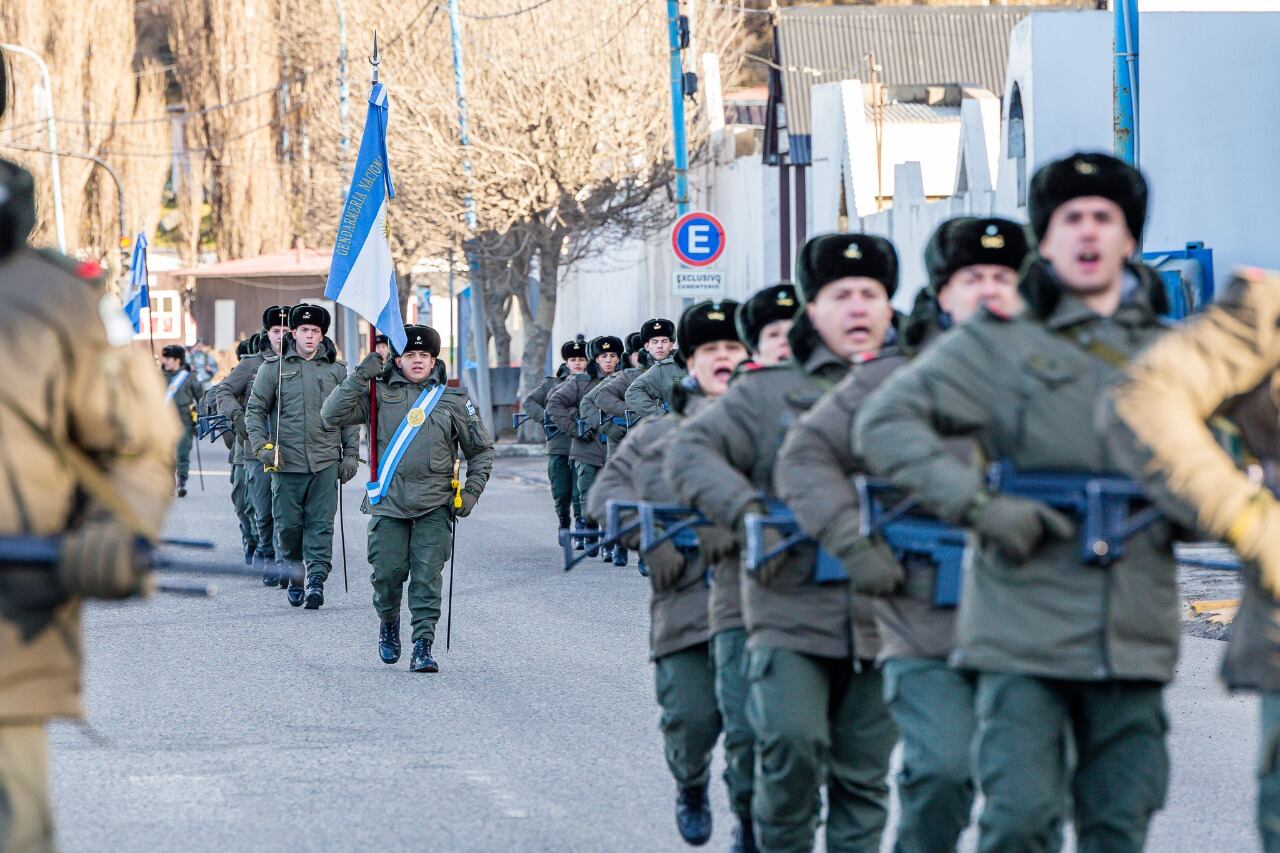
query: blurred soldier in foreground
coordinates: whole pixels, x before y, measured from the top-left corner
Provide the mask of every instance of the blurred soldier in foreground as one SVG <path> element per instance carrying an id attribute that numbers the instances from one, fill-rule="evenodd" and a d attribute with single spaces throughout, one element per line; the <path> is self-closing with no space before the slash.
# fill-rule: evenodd
<path id="1" fill-rule="evenodd" d="M 153 359 L 131 347 L 133 331 L 117 302 L 104 293 L 104 277 L 97 266 L 25 245 L 36 219 L 32 176 L 14 164 L 0 160 L 0 356 L 10 368 L 0 388 L 0 534 L 61 537 L 61 561 L 55 572 L 44 566 L 0 565 L 0 849 L 10 853 L 54 850 L 45 721 L 53 717 L 80 717 L 81 657 L 80 601 L 82 597 L 126 598 L 144 591 L 145 581 L 134 568 L 137 543 L 156 538 L 172 496 L 174 450 L 180 428 L 156 378 Z M 0 116 L 7 90 L 3 57 L 0 53 Z"/>
<path id="2" fill-rule="evenodd" d="M 1269 853 L 1280 851 L 1280 506 L 1275 497 L 1280 475 L 1280 275 L 1252 270 L 1241 272 L 1218 301 L 1184 327 L 1165 336 L 1131 365 L 1113 393 L 1107 419 L 1115 457 L 1171 518 L 1230 543 L 1245 563 L 1245 594 L 1233 625 L 1222 674 L 1230 689 L 1261 692 L 1262 729 L 1257 820 L 1263 847 Z M 1253 481 L 1216 442 L 1205 423 L 1217 414 L 1237 424 L 1249 452 L 1262 463 L 1263 482 Z"/>
<path id="3" fill-rule="evenodd" d="M 1026 308 L 1013 318 L 985 311 L 942 338 L 885 382 L 856 415 L 856 442 L 868 468 L 912 493 L 930 513 L 973 529 L 981 543 L 963 583 L 951 665 L 977 672 L 974 772 L 986 802 L 978 823 L 980 851 L 1051 849 L 1067 802 L 1063 783 L 1069 731 L 1079 756 L 1070 785 L 1079 850 L 1139 851 L 1151 818 L 1164 802 L 1169 772 L 1162 688 L 1173 676 L 1180 630 L 1179 602 L 1168 526 L 1159 521 L 1126 541 L 1123 556 L 1104 566 L 1084 561 L 1081 543 L 1083 516 L 1069 517 L 1040 499 L 1004 493 L 984 480 L 982 472 L 945 451 L 944 436 L 964 436 L 979 442 L 985 459 L 1007 463 L 1020 470 L 1076 473 L 1076 481 L 1112 473 L 1115 465 L 1094 425 L 1094 412 L 1106 389 L 1129 360 L 1161 333 L 1166 291 L 1154 270 L 1131 261 L 1146 218 L 1147 187 L 1141 173 L 1109 155 L 1084 153 L 1047 164 L 1031 180 L 1028 206 L 1039 256 L 1024 266 L 1019 285 Z"/>
<path id="4" fill-rule="evenodd" d="M 166 384 L 165 399 L 175 407 L 182 429 L 176 452 L 177 496 L 186 497 L 191 451 L 195 435 L 197 405 L 203 398 L 205 391 L 195 372 L 186 362 L 186 353 L 181 345 L 168 345 L 163 348 L 161 356 L 161 366 Z"/>
<path id="5" fill-rule="evenodd" d="M 397 662 L 401 653 L 400 614 L 404 584 L 408 582 L 413 645 L 410 667 L 414 672 L 438 672 L 431 650 L 441 609 L 442 569 L 452 552 L 455 518 L 469 515 L 487 483 L 492 466 L 493 443 L 466 392 L 445 386 L 443 371 L 436 373 L 441 340 L 437 331 L 424 325 L 407 325 L 405 351 L 387 365 L 377 352 L 372 353 L 325 399 L 321 416 L 333 430 L 368 422 L 370 385 L 374 383 L 378 396 L 378 479 L 368 486 L 363 510 L 371 515 L 368 531 L 368 556 L 373 569 L 374 606 L 380 619 L 379 656 L 386 665 Z M 455 510 L 455 466 L 459 451 L 466 460 L 466 482 L 460 493 L 461 506 Z"/>
<path id="6" fill-rule="evenodd" d="M 736 322 L 742 342 L 755 353 L 748 365 L 757 366 L 773 366 L 789 358 L 791 354 L 788 337 L 799 303 L 794 285 L 789 282 L 780 282 L 760 290 L 740 305 L 736 314 Z"/>
<path id="7" fill-rule="evenodd" d="M 723 560 L 738 561 L 732 548 L 708 547 L 706 541 L 669 539 L 643 554 L 652 588 L 650 642 L 667 764 L 677 784 L 676 828 L 688 844 L 704 845 L 712 834 L 712 821 L 708 790 L 712 752 L 721 730 L 711 638 L 708 579 Z M 636 428 L 600 473 L 587 504 L 590 517 L 603 523 L 610 499 L 651 501 L 666 504 L 677 502 L 661 466 L 670 440 L 687 417 L 723 395 L 735 368 L 748 355 L 734 326 L 735 301 L 697 302 L 681 316 L 679 341 L 691 373 L 672 392 L 670 415 L 650 417 Z M 726 775 L 733 809 L 739 820 L 733 849 L 738 852 L 753 849 L 750 812 L 752 743 L 749 734 L 731 747 Z M 639 535 L 629 545 L 639 547 Z"/>

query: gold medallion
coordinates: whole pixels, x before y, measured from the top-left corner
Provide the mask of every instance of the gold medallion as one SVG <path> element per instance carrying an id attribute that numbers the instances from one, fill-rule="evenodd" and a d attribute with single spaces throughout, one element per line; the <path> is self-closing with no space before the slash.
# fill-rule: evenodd
<path id="1" fill-rule="evenodd" d="M 425 422 L 426 418 L 424 413 L 421 409 L 415 408 L 410 410 L 407 417 L 407 421 L 410 427 L 416 428 L 421 426 Z"/>

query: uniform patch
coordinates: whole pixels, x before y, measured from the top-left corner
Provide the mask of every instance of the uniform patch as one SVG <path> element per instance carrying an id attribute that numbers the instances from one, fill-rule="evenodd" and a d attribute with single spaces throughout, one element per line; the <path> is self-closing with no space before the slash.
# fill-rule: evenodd
<path id="1" fill-rule="evenodd" d="M 469 417 L 477 417 L 477 412 L 472 402 L 468 399 L 466 402 L 466 409 Z"/>

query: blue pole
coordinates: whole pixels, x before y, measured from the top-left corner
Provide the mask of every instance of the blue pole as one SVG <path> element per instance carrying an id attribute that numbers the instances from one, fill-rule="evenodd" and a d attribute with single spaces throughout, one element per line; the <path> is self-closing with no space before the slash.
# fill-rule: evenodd
<path id="1" fill-rule="evenodd" d="M 1117 157 L 1136 166 L 1139 160 L 1138 115 L 1139 90 L 1138 81 L 1138 16 L 1136 0 L 1113 0 L 1114 36 L 1113 99 L 1114 152 Z"/>
<path id="2" fill-rule="evenodd" d="M 462 153 L 462 166 L 467 185 L 464 201 L 464 215 L 468 232 L 474 237 L 477 224 L 476 206 L 472 190 L 473 172 L 469 154 L 469 134 L 460 15 L 458 0 L 448 0 L 456 97 L 458 107 L 459 141 Z M 474 252 L 468 252 L 470 272 L 469 303 L 472 344 L 476 357 L 475 381 L 474 390 L 482 420 L 492 429 L 493 423 L 490 390 L 487 339 L 485 332 L 484 303 L 481 291 L 479 262 Z M 458 352 L 458 358 L 465 358 L 465 353 Z M 460 377 L 462 371 L 455 365 Z"/>
<path id="3" fill-rule="evenodd" d="M 682 216 L 689 211 L 688 177 L 688 162 L 684 104 L 684 77 L 679 36 L 679 0 L 667 0 L 668 28 L 670 55 L 669 59 L 673 126 L 674 130 L 674 152 L 677 216 Z"/>

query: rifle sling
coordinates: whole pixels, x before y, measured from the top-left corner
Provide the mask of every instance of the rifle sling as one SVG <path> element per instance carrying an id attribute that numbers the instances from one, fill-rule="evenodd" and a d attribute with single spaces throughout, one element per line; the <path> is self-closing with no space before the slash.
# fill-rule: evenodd
<path id="1" fill-rule="evenodd" d="M 1082 334 L 1073 328 L 1058 330 L 1054 333 L 1064 338 L 1086 353 L 1113 368 L 1120 369 L 1126 366 L 1130 360 L 1129 356 L 1088 334 Z"/>

